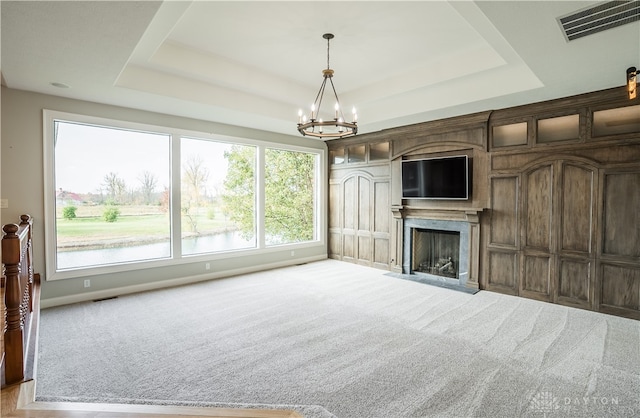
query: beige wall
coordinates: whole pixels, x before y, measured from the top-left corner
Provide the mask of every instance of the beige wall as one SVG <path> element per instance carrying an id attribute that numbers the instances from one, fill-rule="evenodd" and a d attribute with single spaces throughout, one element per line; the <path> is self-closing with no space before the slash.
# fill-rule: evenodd
<path id="1" fill-rule="evenodd" d="M 45 278 L 44 228 L 43 130 L 43 109 L 82 114 L 100 117 L 218 134 L 321 149 L 327 149 L 324 142 L 300 137 L 283 135 L 197 120 L 28 92 L 2 87 L 1 108 L 1 184 L 2 198 L 9 200 L 9 207 L 1 210 L 1 224 L 17 222 L 21 214 L 28 213 L 34 217 L 34 248 L 35 270 Z M 291 256 L 291 250 L 271 252 L 267 254 L 234 257 L 221 260 L 211 260 L 211 271 L 205 272 L 202 261 L 165 267 L 136 270 L 119 273 L 91 276 L 91 288 L 83 288 L 83 278 L 68 279 L 43 282 L 42 287 L 43 306 L 112 296 L 128 292 L 224 276 L 244 272 L 326 258 L 326 245 L 316 245 L 308 247 L 295 249 L 295 257 Z"/>

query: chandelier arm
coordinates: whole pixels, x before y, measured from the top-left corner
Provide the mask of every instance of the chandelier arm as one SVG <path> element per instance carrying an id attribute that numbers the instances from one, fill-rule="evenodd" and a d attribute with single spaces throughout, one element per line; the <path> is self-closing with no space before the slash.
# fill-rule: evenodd
<path id="1" fill-rule="evenodd" d="M 317 101 L 317 112 L 316 116 L 319 116 L 320 112 L 320 110 L 323 98 L 326 85 L 327 77 L 325 77 L 321 85 L 320 90 L 314 102 L 315 104 Z M 319 119 L 319 118 L 320 117 L 316 118 Z"/>
<path id="2" fill-rule="evenodd" d="M 338 96 L 333 82 L 331 78 L 330 81 L 331 85 L 336 101 L 336 102 L 338 105 L 338 109 L 341 117 L 344 122 L 345 120 L 341 104 L 340 104 Z"/>
<path id="3" fill-rule="evenodd" d="M 326 82 L 326 77 L 321 84 L 320 88 L 313 103 L 314 105 L 318 103 L 318 102 L 320 98 L 320 103 L 323 95 Z M 317 107 L 316 110 L 319 110 L 319 107 Z"/>

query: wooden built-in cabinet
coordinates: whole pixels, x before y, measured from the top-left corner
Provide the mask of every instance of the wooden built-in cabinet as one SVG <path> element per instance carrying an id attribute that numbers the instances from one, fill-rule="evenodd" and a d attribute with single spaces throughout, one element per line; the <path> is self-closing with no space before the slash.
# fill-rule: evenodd
<path id="1" fill-rule="evenodd" d="M 477 246 L 477 281 L 472 281 L 480 288 L 580 308 L 640 319 L 640 99 L 628 100 L 623 87 L 557 100 L 396 128 L 330 142 L 329 253 L 331 257 L 396 271 L 402 266 L 402 223 L 405 216 L 441 216 L 454 213 L 457 218 L 468 216 L 479 220 L 471 225 L 478 237 L 471 245 Z M 473 195 L 469 201 L 422 201 L 401 199 L 401 159 L 465 153 L 473 159 Z"/>
<path id="2" fill-rule="evenodd" d="M 371 144 L 352 144 L 330 150 L 329 215 L 329 257 L 380 268 L 388 268 L 390 260 L 390 185 L 389 162 L 389 142 L 379 142 Z"/>
<path id="3" fill-rule="evenodd" d="M 595 246 L 597 234 L 598 169 L 581 160 L 550 158 L 523 167 L 515 166 L 513 175 L 497 175 L 491 177 L 491 199 L 492 205 L 488 225 L 488 268 L 485 282 L 486 288 L 545 301 L 556 302 L 592 309 L 594 304 Z"/>

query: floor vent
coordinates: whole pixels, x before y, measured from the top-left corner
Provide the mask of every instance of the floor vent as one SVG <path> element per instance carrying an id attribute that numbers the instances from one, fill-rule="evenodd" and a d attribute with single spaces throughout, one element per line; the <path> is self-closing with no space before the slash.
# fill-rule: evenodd
<path id="1" fill-rule="evenodd" d="M 118 296 L 113 296 L 111 297 L 107 297 L 99 299 L 96 299 L 92 301 L 94 302 L 100 302 L 118 298 Z"/>
<path id="2" fill-rule="evenodd" d="M 560 24 L 567 40 L 570 41 L 629 23 L 635 22 L 640 20 L 640 0 L 629 0 L 625 1 L 611 1 L 558 18 Z"/>

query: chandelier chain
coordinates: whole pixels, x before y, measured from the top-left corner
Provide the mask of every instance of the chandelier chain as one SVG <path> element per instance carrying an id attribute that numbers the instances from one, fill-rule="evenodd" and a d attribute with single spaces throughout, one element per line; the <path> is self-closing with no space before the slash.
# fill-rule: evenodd
<path id="1" fill-rule="evenodd" d="M 329 51 L 330 47 L 330 37 L 327 37 L 327 69 L 330 69 Z"/>

